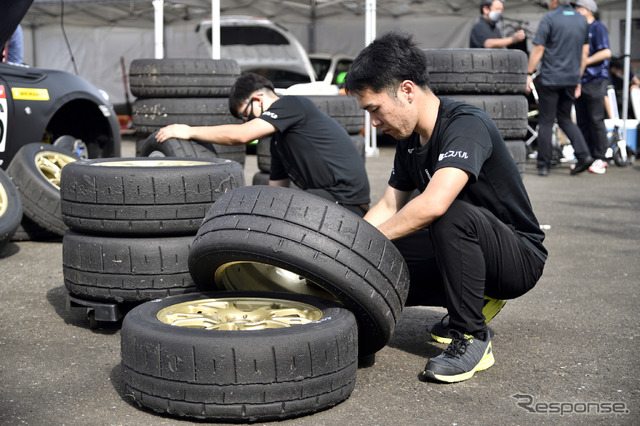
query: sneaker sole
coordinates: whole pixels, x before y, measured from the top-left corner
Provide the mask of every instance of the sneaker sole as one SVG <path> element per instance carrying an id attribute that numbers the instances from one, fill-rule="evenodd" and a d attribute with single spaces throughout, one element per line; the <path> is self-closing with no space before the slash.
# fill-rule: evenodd
<path id="1" fill-rule="evenodd" d="M 495 299 L 485 296 L 485 300 L 488 302 L 484 306 L 482 312 L 485 317 L 485 323 L 488 324 L 501 310 L 507 302 L 507 300 Z M 431 333 L 431 338 L 435 341 L 439 343 L 446 344 L 450 344 L 452 340 L 450 337 L 438 336 Z"/>
<path id="2" fill-rule="evenodd" d="M 436 374 L 431 371 L 426 370 L 421 373 L 419 378 L 424 381 L 424 377 L 429 379 L 446 383 L 453 383 L 468 380 L 478 371 L 482 371 L 487 369 L 494 365 L 495 361 L 493 354 L 491 342 L 489 345 L 485 354 L 478 364 L 470 371 L 456 375 L 448 376 Z"/>

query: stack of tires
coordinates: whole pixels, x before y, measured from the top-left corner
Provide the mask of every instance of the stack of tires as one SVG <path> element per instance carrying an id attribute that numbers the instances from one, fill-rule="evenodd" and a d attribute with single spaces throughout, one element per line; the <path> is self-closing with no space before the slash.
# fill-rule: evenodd
<path id="1" fill-rule="evenodd" d="M 12 236 L 12 241 L 46 240 L 60 239 L 68 228 L 63 221 L 61 213 L 60 182 L 63 167 L 76 161 L 80 158 L 70 150 L 56 145 L 37 143 L 31 143 L 23 146 L 19 149 L 7 168 L 7 173 L 17 188 L 20 195 L 23 210 L 22 221 Z"/>
<path id="2" fill-rule="evenodd" d="M 228 106 L 228 96 L 231 87 L 240 74 L 240 68 L 235 60 L 225 59 L 219 60 L 187 58 L 183 59 L 136 59 L 131 62 L 129 73 L 130 92 L 137 98 L 132 105 L 132 119 L 137 138 L 136 156 L 143 157 L 153 156 L 230 159 L 244 165 L 246 154 L 246 146 L 228 146 L 175 139 L 168 140 L 161 144 L 155 142 L 154 132 L 165 126 L 176 123 L 197 126 L 239 123 L 240 121 L 230 114 Z"/>
<path id="3" fill-rule="evenodd" d="M 472 49 L 425 49 L 432 89 L 436 95 L 446 97 L 476 106 L 487 112 L 497 125 L 519 169 L 521 176 L 524 175 L 526 163 L 526 146 L 524 140 L 527 130 L 529 104 L 525 95 L 526 87 L 528 59 L 524 51 L 512 49 Z"/>
<path id="4" fill-rule="evenodd" d="M 243 169 L 238 163 L 224 159 L 184 159 L 112 158 L 80 161 L 67 165 L 62 173 L 61 186 L 61 213 L 63 221 L 69 228 L 63 237 L 63 278 L 70 297 L 78 306 L 95 306 L 101 304 L 113 304 L 127 311 L 131 306 L 161 297 L 195 291 L 195 287 L 190 277 L 187 263 L 189 248 L 206 212 L 219 196 L 230 190 L 244 185 Z M 100 320 L 111 321 L 111 317 L 102 318 L 99 311 L 87 309 L 92 327 Z"/>
<path id="5" fill-rule="evenodd" d="M 219 197 L 208 212 L 189 250 L 189 271 L 200 293 L 187 294 L 144 303 L 131 310 L 124 319 L 121 334 L 122 366 L 126 392 L 141 406 L 166 415 L 230 422 L 251 422 L 285 419 L 324 410 L 346 400 L 354 389 L 359 359 L 372 355 L 388 343 L 401 316 L 409 285 L 407 266 L 397 249 L 382 233 L 358 216 L 336 204 L 296 189 L 267 186 L 246 186 L 234 189 Z"/>
<path id="6" fill-rule="evenodd" d="M 354 96 L 324 96 L 314 95 L 312 96 L 305 96 L 316 104 L 319 109 L 334 119 L 347 131 L 361 156 L 364 162 L 365 158 L 365 144 L 363 135 L 361 133 L 364 126 L 364 113 L 360 108 Z M 268 185 L 271 162 L 270 143 L 271 137 L 259 139 L 256 150 L 258 170 L 253 178 L 253 185 Z"/>

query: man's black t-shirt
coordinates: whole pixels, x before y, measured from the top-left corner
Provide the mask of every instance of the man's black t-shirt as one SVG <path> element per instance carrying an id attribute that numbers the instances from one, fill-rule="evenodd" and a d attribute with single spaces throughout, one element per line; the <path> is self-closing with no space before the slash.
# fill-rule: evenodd
<path id="1" fill-rule="evenodd" d="M 289 177 L 296 185 L 303 189 L 314 188 L 323 188 L 333 195 L 338 202 L 345 204 L 357 205 L 370 203 L 370 189 L 364 162 L 347 132 L 333 119 L 323 112 L 308 98 L 300 96 L 283 96 L 274 102 L 269 108 L 258 117 L 273 125 L 277 130 L 271 141 L 271 163 L 270 180 L 280 180 Z"/>
<path id="2" fill-rule="evenodd" d="M 436 170 L 446 167 L 453 167 L 469 172 L 470 180 L 457 198 L 476 206 L 486 208 L 505 224 L 511 227 L 542 260 L 546 260 L 547 252 L 543 245 L 544 235 L 533 212 L 529 198 L 515 163 L 495 124 L 486 113 L 479 108 L 442 97 L 437 120 L 432 134 L 429 140 L 424 146 L 420 146 L 420 137 L 416 132 L 408 139 L 397 143 L 394 167 L 388 184 L 397 190 L 410 191 L 417 189 L 423 193 Z"/>
<path id="3" fill-rule="evenodd" d="M 470 48 L 484 48 L 484 43 L 487 39 L 502 38 L 502 34 L 500 30 L 495 23 L 489 21 L 482 16 L 474 25 L 470 34 Z"/>

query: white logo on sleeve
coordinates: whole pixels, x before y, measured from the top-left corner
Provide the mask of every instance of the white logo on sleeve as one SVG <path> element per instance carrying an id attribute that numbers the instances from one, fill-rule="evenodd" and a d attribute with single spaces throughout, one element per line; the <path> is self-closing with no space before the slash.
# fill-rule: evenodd
<path id="1" fill-rule="evenodd" d="M 446 158 L 455 158 L 455 157 L 463 159 L 468 159 L 468 154 L 467 152 L 457 151 L 448 151 L 444 153 L 440 153 L 438 161 L 441 161 Z"/>
<path id="2" fill-rule="evenodd" d="M 278 117 L 278 115 L 277 114 L 270 111 L 264 111 L 262 115 L 266 115 L 272 117 L 270 118 L 277 119 Z"/>

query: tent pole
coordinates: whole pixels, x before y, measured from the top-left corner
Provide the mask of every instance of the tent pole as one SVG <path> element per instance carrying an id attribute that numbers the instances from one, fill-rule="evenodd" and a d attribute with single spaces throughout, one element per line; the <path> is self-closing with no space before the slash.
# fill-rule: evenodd
<path id="1" fill-rule="evenodd" d="M 163 22 L 164 0 L 153 0 L 152 4 L 154 8 L 154 24 L 155 46 L 155 59 L 161 59 L 164 57 Z"/>
<path id="2" fill-rule="evenodd" d="M 221 49 L 220 20 L 220 0 L 211 0 L 212 20 L 211 33 L 212 49 L 212 59 L 221 59 Z"/>
<path id="3" fill-rule="evenodd" d="M 365 11 L 365 47 L 373 41 L 375 40 L 376 34 L 376 0 L 366 0 Z M 365 148 L 366 156 L 379 156 L 379 151 L 377 145 L 377 136 L 375 128 L 371 124 L 370 114 L 365 110 L 365 124 L 364 128 Z"/>
<path id="4" fill-rule="evenodd" d="M 623 125 L 622 132 L 622 140 L 626 141 L 627 131 L 628 106 L 629 98 L 629 84 L 630 62 L 631 27 L 632 15 L 632 0 L 626 0 L 625 30 L 624 63 L 623 78 L 622 103 L 622 120 Z M 623 152 L 623 156 L 627 155 Z"/>

